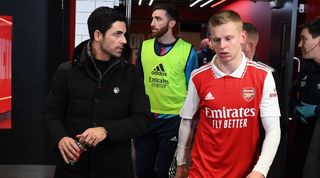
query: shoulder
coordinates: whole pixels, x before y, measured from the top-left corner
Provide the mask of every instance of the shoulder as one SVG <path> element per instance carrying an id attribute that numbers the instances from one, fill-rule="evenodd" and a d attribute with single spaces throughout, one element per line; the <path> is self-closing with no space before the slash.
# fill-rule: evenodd
<path id="1" fill-rule="evenodd" d="M 144 40 L 142 44 L 143 45 L 149 44 L 153 44 L 155 42 L 155 38 L 151 38 L 151 39 Z"/>
<path id="2" fill-rule="evenodd" d="M 274 72 L 274 69 L 268 65 L 264 63 L 257 61 L 259 62 L 253 61 L 249 61 L 248 60 L 247 65 L 250 66 L 259 70 L 262 70 L 266 72 Z"/>
<path id="3" fill-rule="evenodd" d="M 72 63 L 70 62 L 72 61 L 67 61 L 63 63 L 58 66 L 57 71 L 58 72 L 65 72 L 70 71 L 73 67 Z"/>
<path id="4" fill-rule="evenodd" d="M 304 62 L 301 68 L 301 72 L 309 73 L 313 73 L 314 72 L 316 68 L 316 64 L 311 60 L 308 60 Z"/>
<path id="5" fill-rule="evenodd" d="M 137 66 L 133 64 L 129 63 L 126 61 L 121 60 L 120 65 L 119 63 L 120 67 L 120 71 L 121 69 L 123 73 L 124 72 L 128 74 L 130 76 L 131 76 L 135 75 L 138 70 Z"/>
<path id="6" fill-rule="evenodd" d="M 193 47 L 191 46 L 194 46 L 190 43 L 186 41 L 181 38 L 179 38 L 177 42 L 178 42 L 185 45 Z"/>
<path id="7" fill-rule="evenodd" d="M 199 77 L 203 76 L 203 74 L 209 71 L 211 71 L 211 63 L 211 62 L 204 65 L 199 68 L 194 70 L 191 75 L 192 78 Z"/>

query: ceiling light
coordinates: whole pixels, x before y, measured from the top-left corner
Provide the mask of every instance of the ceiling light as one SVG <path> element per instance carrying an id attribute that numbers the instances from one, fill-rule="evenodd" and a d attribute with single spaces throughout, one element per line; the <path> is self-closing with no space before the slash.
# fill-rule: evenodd
<path id="1" fill-rule="evenodd" d="M 142 0 L 139 0 L 138 5 L 140 6 L 142 4 Z"/>
<path id="2" fill-rule="evenodd" d="M 152 5 L 153 1 L 154 0 L 150 0 L 149 5 L 150 7 Z"/>
<path id="3" fill-rule="evenodd" d="M 190 7 L 192 7 L 201 1 L 203 0 L 197 0 L 191 4 L 190 3 Z"/>
<path id="4" fill-rule="evenodd" d="M 218 5 L 226 1 L 227 0 L 222 0 L 210 6 L 212 8 L 213 8 Z"/>
<path id="5" fill-rule="evenodd" d="M 215 0 L 208 0 L 208 1 L 204 3 L 201 5 L 200 6 L 200 7 L 204 7 L 205 6 Z"/>

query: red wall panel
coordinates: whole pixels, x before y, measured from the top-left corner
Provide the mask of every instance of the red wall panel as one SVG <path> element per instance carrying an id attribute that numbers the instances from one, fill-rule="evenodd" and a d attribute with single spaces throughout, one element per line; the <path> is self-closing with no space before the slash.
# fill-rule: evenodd
<path id="1" fill-rule="evenodd" d="M 307 0 L 307 6 L 306 21 L 308 21 L 312 20 L 318 16 L 320 16 L 319 9 L 320 5 L 320 1 L 318 0 Z"/>
<path id="2" fill-rule="evenodd" d="M 271 9 L 269 3 L 270 2 L 261 2 L 241 1 L 237 1 L 235 2 L 222 7 L 224 8 L 222 9 L 230 9 L 235 11 L 240 14 L 241 17 L 243 21 L 251 23 L 257 28 L 259 35 L 259 40 L 256 51 L 256 54 L 259 59 L 264 61 L 268 64 L 269 55 L 270 41 L 271 19 Z"/>
<path id="3" fill-rule="evenodd" d="M 0 16 L 0 128 L 10 128 L 11 126 L 10 122 L 6 122 L 6 124 L 4 124 L 4 119 L 9 120 L 7 119 L 11 119 L 11 114 L 7 114 L 11 112 L 11 79 L 12 74 L 11 67 L 12 35 L 12 17 L 10 16 Z"/>

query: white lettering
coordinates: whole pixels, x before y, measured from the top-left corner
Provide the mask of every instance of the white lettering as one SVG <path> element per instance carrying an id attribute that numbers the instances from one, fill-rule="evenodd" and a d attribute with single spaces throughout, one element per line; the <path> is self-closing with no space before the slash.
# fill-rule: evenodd
<path id="1" fill-rule="evenodd" d="M 211 110 L 210 108 L 206 107 L 205 109 L 205 113 L 207 118 L 217 119 L 230 118 L 241 118 L 252 117 L 256 116 L 255 108 L 228 108 L 222 107 L 222 109 L 215 109 Z"/>
<path id="2" fill-rule="evenodd" d="M 225 119 L 227 120 L 223 120 L 223 128 L 227 129 L 232 128 L 242 128 L 247 127 L 247 119 Z M 222 123 L 222 120 L 218 120 L 221 121 Z"/>

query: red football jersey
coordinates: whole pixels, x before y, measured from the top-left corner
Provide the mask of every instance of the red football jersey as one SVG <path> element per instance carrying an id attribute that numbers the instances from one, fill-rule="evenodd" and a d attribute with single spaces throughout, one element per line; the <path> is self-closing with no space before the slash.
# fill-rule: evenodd
<path id="1" fill-rule="evenodd" d="M 191 118 L 197 107 L 200 111 L 200 117 L 196 132 L 194 144 L 192 149 L 191 160 L 192 161 L 189 174 L 191 178 L 244 178 L 251 172 L 258 159 L 259 155 L 258 140 L 259 142 L 259 115 L 261 111 L 261 116 L 280 116 L 274 81 L 269 67 L 244 59 L 239 67 L 231 75 L 225 75 L 215 67 L 214 61 L 194 71 L 189 88 L 189 95 L 181 112 L 181 116 L 185 118 Z"/>

